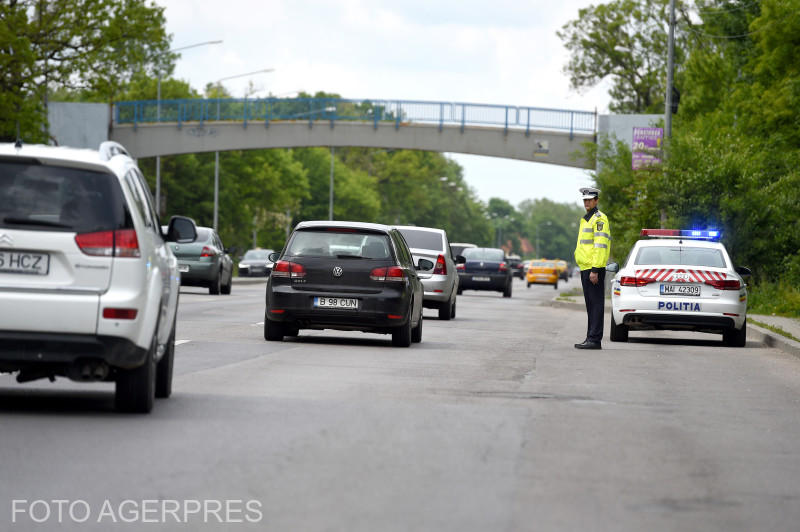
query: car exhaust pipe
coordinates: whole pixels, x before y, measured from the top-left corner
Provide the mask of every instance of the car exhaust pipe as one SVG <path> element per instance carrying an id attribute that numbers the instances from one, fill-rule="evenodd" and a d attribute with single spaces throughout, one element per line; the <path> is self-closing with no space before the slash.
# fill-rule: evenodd
<path id="1" fill-rule="evenodd" d="M 86 382 L 103 381 L 108 377 L 110 370 L 108 365 L 104 361 L 91 360 L 87 361 L 78 361 L 67 369 L 67 377 L 71 380 L 79 382 Z"/>

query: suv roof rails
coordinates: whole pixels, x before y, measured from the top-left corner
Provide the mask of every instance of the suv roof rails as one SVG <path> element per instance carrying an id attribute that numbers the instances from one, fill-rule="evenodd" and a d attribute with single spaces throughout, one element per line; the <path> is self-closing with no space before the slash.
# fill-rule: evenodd
<path id="1" fill-rule="evenodd" d="M 120 144 L 116 142 L 112 141 L 105 141 L 100 144 L 99 149 L 100 156 L 102 160 L 107 161 L 113 157 L 120 154 L 125 156 L 130 157 L 128 151 Z"/>

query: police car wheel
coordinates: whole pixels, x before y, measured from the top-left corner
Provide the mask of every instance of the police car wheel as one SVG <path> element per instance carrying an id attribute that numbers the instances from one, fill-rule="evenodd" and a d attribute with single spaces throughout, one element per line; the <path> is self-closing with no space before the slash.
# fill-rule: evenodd
<path id="1" fill-rule="evenodd" d="M 610 337 L 611 341 L 616 342 L 627 342 L 629 329 L 626 325 L 617 325 L 612 314 L 611 320 Z"/>
<path id="2" fill-rule="evenodd" d="M 746 320 L 741 329 L 733 329 L 723 332 L 723 343 L 728 346 L 733 347 L 744 347 L 746 344 Z"/>

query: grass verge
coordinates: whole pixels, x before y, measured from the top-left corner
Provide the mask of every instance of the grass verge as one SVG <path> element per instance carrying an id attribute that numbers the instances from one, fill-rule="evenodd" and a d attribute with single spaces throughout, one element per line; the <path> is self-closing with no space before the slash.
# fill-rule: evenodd
<path id="1" fill-rule="evenodd" d="M 775 283 L 765 282 L 754 285 L 748 286 L 748 313 L 782 316 L 796 318 L 800 318 L 800 289 L 784 281 Z"/>
<path id="2" fill-rule="evenodd" d="M 779 327 L 773 326 L 754 319 L 748 315 L 748 321 L 760 327 L 764 328 L 781 335 L 796 342 L 800 342 L 800 339 L 799 339 L 786 331 Z"/>

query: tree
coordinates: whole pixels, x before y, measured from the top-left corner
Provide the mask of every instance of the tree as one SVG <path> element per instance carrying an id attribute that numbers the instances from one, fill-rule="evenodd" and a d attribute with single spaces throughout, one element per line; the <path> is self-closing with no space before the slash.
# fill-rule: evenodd
<path id="1" fill-rule="evenodd" d="M 606 4 L 594 5 L 579 10 L 578 20 L 568 21 L 557 34 L 573 55 L 563 70 L 569 75 L 572 88 L 578 90 L 591 88 L 610 75 L 612 83 L 610 111 L 618 113 L 663 113 L 666 82 L 668 0 L 615 0 Z M 683 58 L 684 32 L 678 31 L 676 35 L 676 65 L 681 65 Z"/>
<path id="2" fill-rule="evenodd" d="M 165 29 L 164 9 L 144 0 L 6 0 L 0 4 L 0 137 L 13 140 L 18 134 L 28 139 L 43 140 L 42 129 L 47 120 L 44 112 L 46 91 L 65 89 L 85 91 L 110 103 L 119 89 L 124 87 L 138 72 L 157 69 L 168 72 L 174 57 L 169 54 L 169 37 Z"/>

